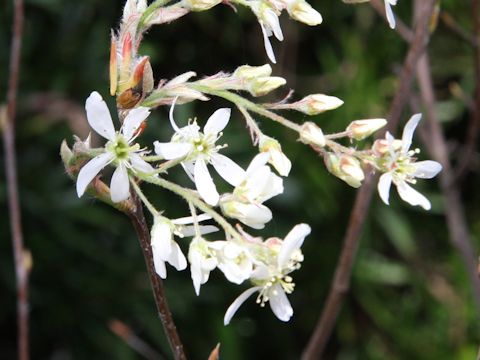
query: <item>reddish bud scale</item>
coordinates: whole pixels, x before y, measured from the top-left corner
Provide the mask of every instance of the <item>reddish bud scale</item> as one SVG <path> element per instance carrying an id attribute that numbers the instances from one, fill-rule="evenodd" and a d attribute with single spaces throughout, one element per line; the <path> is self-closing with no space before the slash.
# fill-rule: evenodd
<path id="1" fill-rule="evenodd" d="M 109 69 L 110 75 L 110 93 L 113 97 L 116 93 L 118 82 L 117 61 L 117 48 L 115 36 L 112 34 L 111 44 L 110 55 L 110 65 Z"/>

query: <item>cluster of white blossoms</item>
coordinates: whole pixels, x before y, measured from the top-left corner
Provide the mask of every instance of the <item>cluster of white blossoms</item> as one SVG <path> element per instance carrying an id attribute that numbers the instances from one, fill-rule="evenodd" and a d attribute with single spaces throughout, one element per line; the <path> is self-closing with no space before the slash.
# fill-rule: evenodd
<path id="1" fill-rule="evenodd" d="M 413 116 L 406 124 L 401 141 L 387 132 L 385 139 L 376 140 L 370 148 L 361 149 L 361 144 L 353 142 L 363 141 L 386 125 L 386 119 L 354 120 L 340 133 L 327 134 L 311 120 L 299 125 L 276 113 L 280 110 L 291 110 L 312 116 L 340 107 L 344 102 L 336 97 L 320 94 L 310 94 L 300 100 L 289 102 L 289 97 L 277 103 L 257 105 L 236 93 L 247 92 L 254 97 L 262 96 L 285 84 L 285 79 L 273 75 L 270 65 L 257 66 L 243 65 L 230 74 L 222 73 L 196 81 L 189 81 L 196 73 L 189 71 L 169 81 L 161 80 L 155 88 L 149 57 L 137 54 L 143 34 L 151 25 L 171 21 L 191 11 L 204 11 L 218 4 L 220 0 L 185 0 L 163 7 L 160 1 L 149 4 L 144 0 L 127 0 L 119 32 L 112 32 L 110 67 L 110 95 L 115 96 L 121 127 L 117 132 L 106 104 L 99 93 L 93 91 L 86 101 L 87 120 L 93 130 L 108 141 L 102 148 L 91 148 L 89 141 L 77 140 L 72 150 L 62 143 L 62 158 L 69 174 L 76 178 L 76 188 L 79 198 L 87 192 L 119 208 L 135 208 L 140 200 L 152 215 L 151 246 L 156 273 L 162 278 L 167 278 L 167 263 L 179 271 L 190 268 L 194 291 L 199 295 L 201 286 L 207 282 L 212 271 L 218 268 L 229 282 L 236 284 L 248 282 L 252 285 L 231 304 L 225 315 L 224 323 L 228 324 L 240 305 L 254 293 L 258 293 L 256 300 L 262 307 L 268 302 L 276 317 L 287 322 L 294 313 L 287 296 L 295 289 L 291 273 L 299 268 L 303 259 L 301 248 L 305 238 L 312 231 L 307 224 L 295 225 L 283 240 L 274 236 L 264 239 L 251 235 L 238 224 L 235 228 L 229 221 L 239 222 L 253 229 L 262 229 L 273 219 L 273 213 L 265 203 L 284 192 L 284 178 L 291 173 L 292 165 L 278 140 L 263 133 L 254 116 L 269 118 L 297 133 L 299 141 L 309 146 L 322 156 L 328 171 L 354 188 L 361 187 L 366 172 L 382 172 L 378 185 L 379 197 L 388 205 L 391 183 L 395 185 L 401 198 L 411 205 L 418 205 L 428 210 L 431 206 L 427 198 L 412 188 L 418 178 L 433 178 L 442 168 L 436 161 L 417 161 L 418 149 L 410 150 L 413 134 L 421 118 L 419 114 Z M 258 152 L 245 169 L 227 156 L 227 144 L 219 143 L 230 119 L 230 108 L 217 109 L 201 127 L 195 119 L 180 127 L 174 119 L 174 105 L 197 100 L 208 101 L 210 96 L 221 97 L 235 104 L 244 117 L 254 146 L 258 146 Z M 283 39 L 278 17 L 284 9 L 296 20 L 315 26 L 322 21 L 321 15 L 303 0 L 233 0 L 233 4 L 250 7 L 257 17 L 261 26 L 268 56 L 275 63 L 275 57 L 269 39 L 273 34 L 279 40 Z M 181 197 L 189 207 L 189 216 L 170 220 L 165 214 L 166 208 L 159 211 L 140 189 L 144 182 L 170 191 Z M 154 141 L 152 148 L 136 142 L 144 130 L 151 109 L 162 105 L 171 105 L 169 117 L 173 132 L 168 138 Z M 186 188 L 167 180 L 168 170 L 180 165 L 195 185 Z M 208 168 L 213 168 L 231 188 L 223 193 L 218 191 L 228 185 L 217 186 Z M 107 166 L 114 167 L 109 188 L 100 180 Z M 391 7 L 397 0 L 384 0 L 390 25 L 395 26 Z M 213 241 L 207 238 L 221 231 L 220 240 Z M 340 144 L 342 137 L 349 144 Z M 215 225 L 204 223 L 215 220 Z"/>

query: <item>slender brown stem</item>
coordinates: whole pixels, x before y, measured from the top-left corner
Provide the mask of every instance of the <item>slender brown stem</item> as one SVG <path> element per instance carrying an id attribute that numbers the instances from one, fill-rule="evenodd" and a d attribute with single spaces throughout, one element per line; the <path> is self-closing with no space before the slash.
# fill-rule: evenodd
<path id="1" fill-rule="evenodd" d="M 155 301 L 164 330 L 169 342 L 175 360 L 186 360 L 186 355 L 171 314 L 167 301 L 162 280 L 156 273 L 154 265 L 150 237 L 150 232 L 143 212 L 143 208 L 140 199 L 134 194 L 131 195 L 135 197 L 136 207 L 134 211 L 130 211 L 128 214 L 136 231 L 144 257 Z"/>
<path id="2" fill-rule="evenodd" d="M 467 270 L 472 288 L 477 310 L 480 314 L 480 282 L 477 271 L 477 265 L 476 252 L 472 244 L 460 197 L 459 189 L 454 180 L 454 176 L 448 155 L 448 148 L 439 122 L 436 115 L 435 108 L 435 99 L 429 63 L 428 55 L 424 54 L 419 61 L 417 65 L 417 76 L 422 99 L 426 109 L 428 126 L 429 124 L 428 141 L 423 141 L 434 159 L 442 164 L 443 168 L 440 174 L 440 186 L 445 199 L 445 203 L 448 204 L 445 208 L 448 229 L 450 234 L 449 238 L 453 246 L 461 256 Z"/>
<path id="3" fill-rule="evenodd" d="M 470 116 L 469 125 L 467 131 L 467 135 L 463 152 L 456 170 L 456 175 L 455 180 L 458 184 L 471 169 L 472 159 L 475 155 L 475 151 L 478 140 L 480 128 L 480 46 L 474 46 L 474 63 L 475 85 L 474 106 Z M 480 35 L 480 13 L 479 15 L 480 7 L 479 0 L 472 0 L 472 15 L 474 34 L 475 44 L 478 43 Z"/>
<path id="4" fill-rule="evenodd" d="M 336 268 L 334 278 L 322 314 L 310 339 L 302 355 L 302 360 L 311 360 L 321 358 L 329 339 L 345 296 L 349 289 L 353 263 L 362 231 L 368 212 L 374 189 L 374 177 L 370 175 L 365 178 L 365 183 L 357 194 L 350 218 L 339 260 Z M 400 85 L 392 102 L 390 110 L 388 129 L 392 132 L 397 126 L 404 107 L 408 100 L 411 87 L 414 77 L 414 71 L 418 60 L 424 51 L 429 38 L 428 23 L 434 7 L 434 0 L 422 0 L 422 4 L 420 20 L 416 27 L 415 34 L 405 59 L 400 78 Z"/>
<path id="5" fill-rule="evenodd" d="M 11 231 L 17 284 L 17 318 L 18 358 L 21 360 L 27 360 L 29 357 L 29 339 L 28 296 L 28 275 L 31 264 L 30 255 L 24 247 L 18 186 L 15 145 L 15 121 L 19 74 L 20 68 L 21 44 L 22 43 L 24 11 L 22 0 L 14 0 L 14 13 L 12 29 L 12 37 L 10 59 L 9 80 L 7 98 L 7 115 L 3 125 L 3 134 L 8 195 L 9 213 Z"/>

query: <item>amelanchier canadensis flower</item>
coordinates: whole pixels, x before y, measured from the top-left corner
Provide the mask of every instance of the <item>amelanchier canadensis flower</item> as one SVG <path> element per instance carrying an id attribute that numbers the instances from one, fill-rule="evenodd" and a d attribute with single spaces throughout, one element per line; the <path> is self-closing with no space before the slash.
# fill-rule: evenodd
<path id="1" fill-rule="evenodd" d="M 174 235 L 181 238 L 194 235 L 194 226 L 186 226 L 194 222 L 193 217 L 188 217 L 171 220 L 163 216 L 159 215 L 154 217 L 154 223 L 151 230 L 151 243 L 155 268 L 156 272 L 161 278 L 165 279 L 167 275 L 165 263 L 167 262 L 179 271 L 184 270 L 187 266 L 186 259 L 179 246 L 174 240 Z M 204 226 L 199 226 L 200 234 L 207 234 L 219 230 L 215 226 L 209 225 Z M 210 219 L 210 216 L 204 214 L 197 217 L 196 220 L 198 222 Z"/>
<path id="2" fill-rule="evenodd" d="M 262 203 L 277 195 L 283 193 L 283 180 L 272 172 L 269 166 L 266 165 L 269 158 L 269 153 L 259 153 L 252 161 L 246 170 L 245 177 L 240 184 L 236 186 L 232 194 L 226 194 L 221 197 L 220 202 L 221 209 L 226 216 L 240 220 L 243 223 L 255 229 L 262 229 L 272 218 L 272 214 L 269 208 Z"/>
<path id="3" fill-rule="evenodd" d="M 226 156 L 219 154 L 219 150 L 225 146 L 216 145 L 217 140 L 222 136 L 222 131 L 228 123 L 231 110 L 227 108 L 218 109 L 213 113 L 207 121 L 202 133 L 195 120 L 184 127 L 180 128 L 176 125 L 173 116 L 173 105 L 170 112 L 170 119 L 172 126 L 176 132 L 169 143 L 161 143 L 157 141 L 154 144 L 156 153 L 167 160 L 182 159 L 181 163 L 189 177 L 193 180 L 200 195 L 207 203 L 213 206 L 217 205 L 220 197 L 206 164 L 211 164 L 222 178 L 235 187 L 245 178 L 245 171 L 238 165 Z"/>
<path id="4" fill-rule="evenodd" d="M 307 224 L 298 224 L 287 235 L 284 240 L 273 238 L 267 239 L 264 243 L 266 250 L 260 261 L 255 262 L 255 267 L 250 277 L 250 280 L 254 286 L 247 290 L 237 297 L 227 310 L 224 317 L 224 323 L 228 324 L 233 316 L 241 305 L 255 292 L 259 292 L 256 302 L 263 306 L 268 302 L 273 312 L 277 318 L 284 322 L 289 321 L 293 314 L 293 310 L 286 295 L 292 293 L 294 289 L 294 284 L 289 274 L 300 267 L 300 264 L 303 260 L 303 255 L 300 249 L 306 236 L 310 233 L 311 229 Z"/>
<path id="5" fill-rule="evenodd" d="M 414 206 L 419 205 L 428 211 L 431 207 L 430 201 L 423 195 L 411 187 L 409 184 L 416 184 L 416 178 L 423 178 L 427 179 L 435 177 L 442 169 L 441 163 L 429 160 L 416 162 L 416 157 L 420 151 L 420 149 L 410 150 L 413 134 L 421 118 L 421 114 L 417 114 L 412 116 L 405 126 L 401 140 L 396 139 L 387 131 L 386 138 L 375 142 L 373 149 L 379 157 L 378 162 L 379 168 L 384 174 L 380 177 L 378 185 L 378 191 L 381 198 L 386 204 L 389 204 L 389 194 L 392 181 L 396 188 L 401 198 L 408 203 Z"/>
<path id="6" fill-rule="evenodd" d="M 112 176 L 110 187 L 111 198 L 113 202 L 119 202 L 125 200 L 129 197 L 129 172 L 134 172 L 149 173 L 154 171 L 153 167 L 142 159 L 143 151 L 138 144 L 132 144 L 140 132 L 139 130 L 141 125 L 151 113 L 149 109 L 140 107 L 129 111 L 119 132 L 116 132 L 107 106 L 98 92 L 92 92 L 86 101 L 86 105 L 87 119 L 93 130 L 103 137 L 108 140 L 101 153 L 92 159 L 82 167 L 78 175 L 76 186 L 78 197 L 82 196 L 90 182 L 98 175 L 101 170 L 109 164 L 113 164 L 116 168 Z"/>

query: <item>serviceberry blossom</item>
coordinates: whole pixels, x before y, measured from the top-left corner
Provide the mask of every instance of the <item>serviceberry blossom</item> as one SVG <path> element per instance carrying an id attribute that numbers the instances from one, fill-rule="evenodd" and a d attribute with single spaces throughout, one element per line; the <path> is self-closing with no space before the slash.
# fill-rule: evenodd
<path id="1" fill-rule="evenodd" d="M 397 0 L 384 0 L 385 6 L 386 15 L 389 25 L 391 29 L 394 29 L 396 25 L 394 13 L 393 14 L 392 6 L 394 6 L 397 4 Z"/>
<path id="2" fill-rule="evenodd" d="M 274 8 L 271 7 L 267 2 L 254 0 L 250 2 L 250 6 L 252 10 L 257 17 L 261 28 L 264 40 L 264 44 L 267 55 L 272 63 L 276 63 L 275 55 L 271 44 L 269 38 L 274 35 L 279 41 L 283 41 L 284 37 L 281 29 L 278 15 Z"/>
<path id="3" fill-rule="evenodd" d="M 208 281 L 210 272 L 216 268 L 218 263 L 217 255 L 216 251 L 221 247 L 220 242 L 209 242 L 200 236 L 196 236 L 191 242 L 189 247 L 188 258 L 190 265 L 191 276 L 196 295 L 199 296 L 201 285 Z"/>
<path id="4" fill-rule="evenodd" d="M 237 186 L 245 177 L 245 171 L 233 161 L 227 157 L 217 152 L 225 146 L 216 145 L 216 141 L 222 136 L 222 131 L 228 123 L 231 110 L 227 108 L 222 108 L 215 111 L 207 121 L 202 133 L 195 120 L 182 128 L 178 128 L 173 119 L 173 105 L 170 112 L 170 119 L 172 126 L 176 132 L 169 143 L 165 143 L 155 142 L 155 152 L 167 160 L 182 159 L 181 163 L 186 172 L 194 182 L 201 197 L 210 205 L 215 206 L 219 200 L 219 196 L 212 178 L 206 165 L 211 163 L 220 176 L 233 186 Z"/>
<path id="5" fill-rule="evenodd" d="M 427 179 L 435 177 L 442 169 L 441 164 L 435 161 L 430 160 L 417 162 L 415 156 L 421 151 L 418 149 L 410 150 L 413 134 L 421 118 L 421 114 L 417 114 L 412 116 L 405 126 L 401 141 L 395 138 L 387 131 L 385 140 L 377 140 L 374 145 L 373 149 L 379 157 L 378 164 L 381 171 L 386 172 L 379 178 L 378 191 L 381 198 L 386 204 L 389 204 L 389 193 L 392 182 L 394 183 L 401 198 L 405 201 L 413 206 L 419 205 L 428 211 L 431 207 L 430 201 L 420 193 L 411 187 L 408 183 L 415 184 L 417 178 L 423 178 Z"/>
<path id="6" fill-rule="evenodd" d="M 261 153 L 265 153 L 269 154 L 269 162 L 276 170 L 280 175 L 285 177 L 289 174 L 292 165 L 290 160 L 288 158 L 283 152 L 280 143 L 275 139 L 265 135 L 262 135 L 259 140 L 259 150 Z"/>
<path id="7" fill-rule="evenodd" d="M 188 217 L 171 220 L 158 214 L 154 219 L 154 223 L 151 230 L 151 243 L 155 269 L 157 273 L 161 278 L 165 279 L 167 275 L 165 263 L 167 262 L 179 271 L 184 270 L 187 265 L 186 259 L 179 246 L 174 240 L 174 235 L 181 238 L 194 235 L 194 227 L 185 225 L 191 224 L 195 221 L 192 217 Z M 204 226 L 199 226 L 198 228 L 202 234 L 206 234 L 219 230 L 215 226 L 209 225 Z M 198 222 L 210 219 L 211 217 L 204 214 L 196 217 Z"/>
<path id="8" fill-rule="evenodd" d="M 220 202 L 220 206 L 224 214 L 229 217 L 238 219 L 243 223 L 255 229 L 262 229 L 272 218 L 272 214 L 269 208 L 262 203 L 277 195 L 283 193 L 283 181 L 279 176 L 275 175 L 267 164 L 269 157 L 269 153 L 260 153 L 252 161 L 246 171 L 245 177 L 240 184 L 236 186 L 232 194 L 226 194 L 221 197 Z"/>
<path id="9" fill-rule="evenodd" d="M 311 229 L 307 224 L 298 224 L 287 235 L 283 241 L 277 238 L 271 238 L 266 240 L 264 244 L 267 251 L 263 252 L 259 256 L 249 280 L 255 285 L 244 292 L 230 305 L 225 314 L 224 319 L 224 324 L 227 325 L 240 306 L 255 292 L 259 292 L 256 302 L 263 306 L 268 302 L 273 312 L 278 319 L 285 322 L 289 320 L 293 314 L 293 310 L 286 295 L 293 292 L 294 288 L 294 284 L 289 274 L 300 267 L 300 264 L 303 260 L 303 255 L 300 249 L 306 236 L 310 233 Z"/>
<path id="10" fill-rule="evenodd" d="M 110 186 L 111 198 L 113 202 L 119 202 L 125 200 L 129 197 L 129 172 L 149 173 L 154 171 L 153 167 L 142 159 L 143 151 L 138 144 L 131 145 L 140 132 L 139 130 L 141 125 L 146 119 L 150 113 L 149 109 L 141 107 L 130 110 L 124 121 L 120 131 L 116 133 L 110 113 L 106 104 L 98 92 L 92 92 L 86 101 L 86 110 L 88 123 L 98 134 L 108 140 L 100 155 L 96 156 L 82 167 L 77 177 L 76 188 L 79 198 L 83 195 L 90 182 L 98 175 L 101 170 L 109 164 L 112 164 L 117 167 L 112 176 Z"/>

